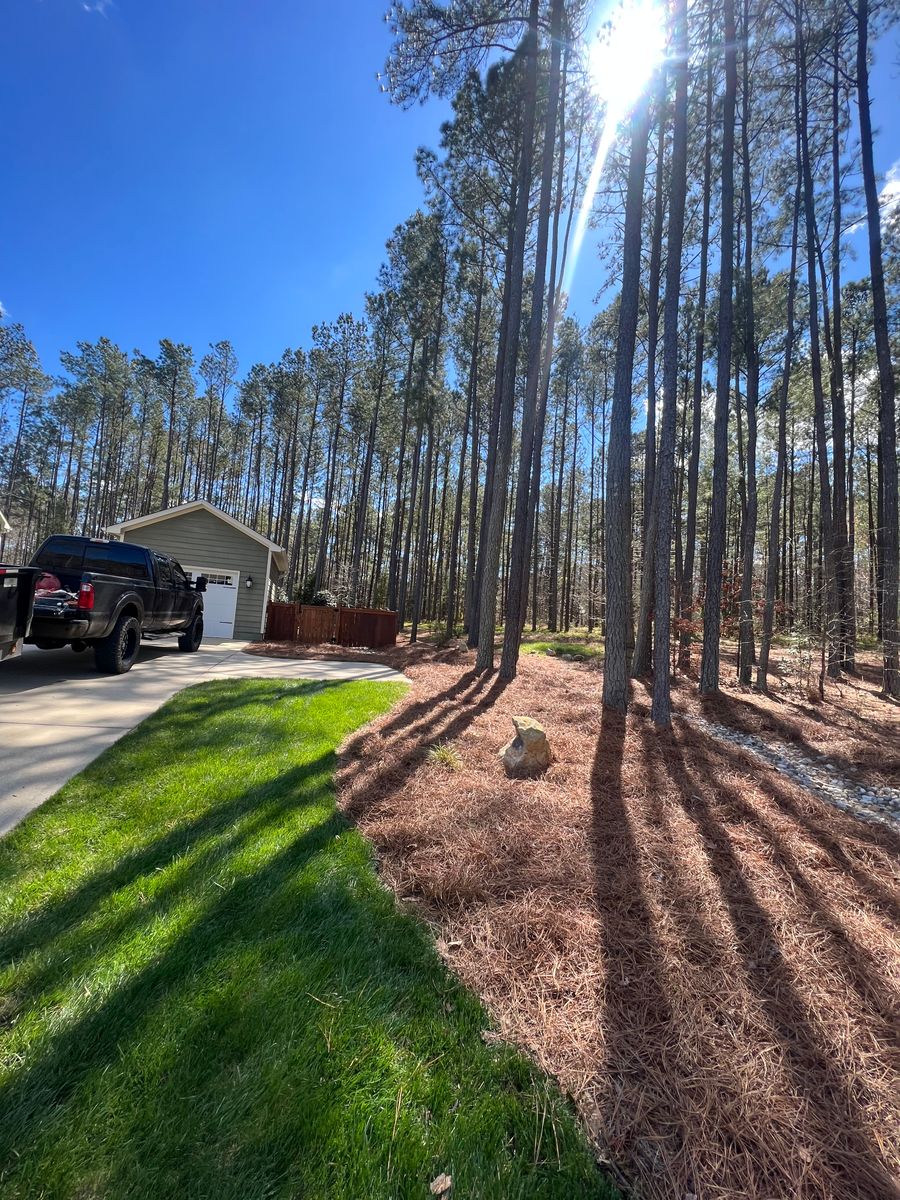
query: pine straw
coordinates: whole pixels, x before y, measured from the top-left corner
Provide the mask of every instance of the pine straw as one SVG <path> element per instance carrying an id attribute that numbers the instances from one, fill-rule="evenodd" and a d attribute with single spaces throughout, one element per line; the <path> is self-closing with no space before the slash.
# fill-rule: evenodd
<path id="1" fill-rule="evenodd" d="M 734 745 L 721 745 L 677 716 L 673 734 L 658 735 L 649 722 L 646 690 L 638 685 L 628 721 L 601 712 L 601 671 L 538 656 L 524 658 L 512 685 L 475 676 L 468 653 L 425 646 L 374 656 L 406 669 L 413 683 L 405 702 L 346 744 L 339 776 L 343 806 L 377 847 L 384 880 L 434 924 L 441 948 L 457 973 L 483 997 L 503 1036 L 525 1046 L 573 1098 L 599 1152 L 646 1198 L 885 1198 L 900 1194 L 898 1051 L 900 836 L 832 809 Z M 858 715 L 783 697 L 779 702 L 731 690 L 704 712 L 755 732 L 838 748 L 851 767 L 870 751 L 871 705 L 877 705 L 882 765 L 894 775 L 900 746 L 900 717 L 862 681 Z M 545 723 L 556 759 L 542 780 L 507 781 L 496 753 L 512 734 L 512 713 L 527 713 Z M 435 742 L 454 746 L 464 763 L 452 773 L 426 755 Z M 676 709 L 700 711 L 694 686 L 676 689 Z"/>

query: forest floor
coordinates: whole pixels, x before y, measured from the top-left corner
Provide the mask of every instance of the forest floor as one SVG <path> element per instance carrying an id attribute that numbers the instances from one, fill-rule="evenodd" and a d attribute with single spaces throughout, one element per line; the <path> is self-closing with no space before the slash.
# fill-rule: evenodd
<path id="1" fill-rule="evenodd" d="M 900 709 L 877 697 L 877 659 L 863 654 L 859 677 L 828 686 L 824 703 L 810 701 L 808 682 L 785 649 L 775 651 L 772 698 L 733 685 L 732 653 L 726 648 L 721 696 L 701 703 L 693 679 L 683 677 L 674 690 L 675 729 L 657 734 L 649 719 L 649 694 L 636 683 L 628 720 L 601 713 L 602 666 L 526 655 L 512 684 L 474 675 L 471 651 L 424 642 L 358 657 L 388 662 L 408 674 L 413 686 L 398 706 L 344 744 L 339 779 L 341 805 L 377 847 L 381 874 L 399 897 L 432 924 L 442 953 L 460 977 L 483 997 L 503 1037 L 528 1049 L 572 1097 L 602 1159 L 641 1198 L 862 1198 L 880 1200 L 899 1194 L 896 1018 L 900 969 L 900 833 L 844 813 L 744 748 L 713 736 L 692 717 L 794 746 L 858 784 L 900 786 Z M 540 780 L 508 781 L 496 754 L 512 734 L 511 714 L 536 716 L 547 728 L 555 761 Z M 339 647 L 313 648 L 254 646 L 257 653 L 358 656 Z M 435 744 L 451 746 L 457 754 L 428 757 Z"/>

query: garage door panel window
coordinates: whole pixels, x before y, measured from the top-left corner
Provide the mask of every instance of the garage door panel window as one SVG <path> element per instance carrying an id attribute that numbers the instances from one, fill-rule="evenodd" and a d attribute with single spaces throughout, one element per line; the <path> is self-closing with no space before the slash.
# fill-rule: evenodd
<path id="1" fill-rule="evenodd" d="M 236 586 L 232 575 L 227 573 L 217 572 L 209 571 L 211 572 L 202 572 L 206 577 L 208 584 L 232 587 Z"/>

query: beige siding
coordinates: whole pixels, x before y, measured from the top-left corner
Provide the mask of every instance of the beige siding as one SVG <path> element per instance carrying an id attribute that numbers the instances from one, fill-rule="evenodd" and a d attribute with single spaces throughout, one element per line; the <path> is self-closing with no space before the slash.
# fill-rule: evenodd
<path id="1" fill-rule="evenodd" d="M 266 573 L 268 558 L 267 548 L 206 511 L 201 510 L 164 518 L 147 525 L 123 531 L 124 539 L 173 556 L 184 566 L 218 569 L 238 570 L 241 576 L 236 605 L 234 637 L 244 639 L 257 639 L 260 634 L 268 588 Z M 255 585 L 249 590 L 245 585 L 248 576 L 252 576 Z"/>

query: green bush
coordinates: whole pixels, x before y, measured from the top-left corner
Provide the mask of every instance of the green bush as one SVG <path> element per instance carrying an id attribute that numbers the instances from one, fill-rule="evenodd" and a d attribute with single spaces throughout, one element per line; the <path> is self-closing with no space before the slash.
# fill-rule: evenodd
<path id="1" fill-rule="evenodd" d="M 326 589 L 319 589 L 308 602 L 312 606 L 317 606 L 330 607 L 334 608 L 338 607 L 338 599 L 332 592 Z"/>

